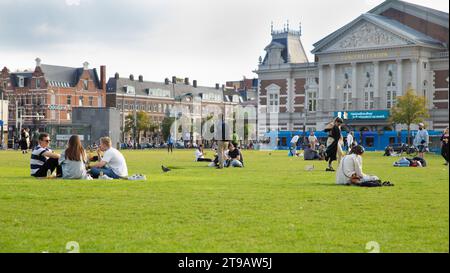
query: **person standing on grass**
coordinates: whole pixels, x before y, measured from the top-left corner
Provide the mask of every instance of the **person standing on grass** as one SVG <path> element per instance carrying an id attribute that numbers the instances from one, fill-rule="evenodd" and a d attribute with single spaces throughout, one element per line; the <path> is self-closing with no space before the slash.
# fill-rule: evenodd
<path id="1" fill-rule="evenodd" d="M 100 140 L 100 146 L 97 152 L 99 157 L 99 161 L 90 171 L 93 178 L 98 178 L 101 172 L 111 178 L 115 179 L 124 178 L 128 176 L 128 171 L 125 159 L 121 152 L 116 149 L 112 147 L 112 143 L 110 137 L 101 137 Z M 100 155 L 103 151 L 103 156 Z"/>
<path id="2" fill-rule="evenodd" d="M 347 138 L 346 139 L 348 152 L 350 152 L 354 145 L 354 135 L 353 131 L 351 131 L 347 134 Z"/>
<path id="3" fill-rule="evenodd" d="M 315 135 L 314 131 L 311 130 L 310 132 L 310 136 L 308 137 L 308 141 L 311 146 L 310 148 L 315 151 L 317 147 L 318 143 L 318 140 L 316 136 Z"/>
<path id="4" fill-rule="evenodd" d="M 62 153 L 59 159 L 59 163 L 62 168 L 62 178 L 67 179 L 93 179 L 87 174 L 86 167 L 87 159 L 87 155 L 85 151 L 82 146 L 80 139 L 78 135 L 72 135 L 69 140 L 67 149 Z"/>
<path id="5" fill-rule="evenodd" d="M 35 177 L 47 177 L 48 172 L 53 173 L 56 168 L 56 173 L 57 177 L 61 177 L 61 167 L 58 163 L 58 159 L 61 158 L 59 154 L 55 153 L 49 148 L 50 138 L 48 133 L 40 133 L 38 140 L 38 144 L 31 153 L 30 167 L 31 169 L 31 175 Z"/>
<path id="6" fill-rule="evenodd" d="M 441 153 L 442 157 L 446 160 L 445 165 L 449 165 L 449 127 L 447 127 L 444 131 L 440 139 L 441 141 Z"/>
<path id="7" fill-rule="evenodd" d="M 29 144 L 29 134 L 25 128 L 22 128 L 21 131 L 20 147 L 21 147 L 22 154 L 24 154 L 28 152 Z"/>
<path id="8" fill-rule="evenodd" d="M 174 140 L 171 134 L 170 133 L 167 141 L 168 145 L 167 147 L 168 151 L 168 153 L 173 153 L 173 150 Z"/>
<path id="9" fill-rule="evenodd" d="M 424 158 L 424 153 L 427 151 L 429 142 L 429 136 L 427 131 L 423 123 L 419 123 L 419 129 L 414 139 L 414 144 L 417 148 L 419 153 L 418 156 L 422 158 Z"/>
<path id="10" fill-rule="evenodd" d="M 324 131 L 328 132 L 327 147 L 325 156 L 325 160 L 328 162 L 328 166 L 325 171 L 335 171 L 332 166 L 332 162 L 337 160 L 337 155 L 339 147 L 338 146 L 341 139 L 341 126 L 343 122 L 342 118 L 336 117 L 333 123 L 328 124 Z"/>

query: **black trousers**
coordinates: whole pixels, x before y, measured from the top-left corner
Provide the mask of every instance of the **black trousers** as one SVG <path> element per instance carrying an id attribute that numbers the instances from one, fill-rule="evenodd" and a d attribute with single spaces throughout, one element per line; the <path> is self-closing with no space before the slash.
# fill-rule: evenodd
<path id="1" fill-rule="evenodd" d="M 198 157 L 197 162 L 212 162 L 212 159 L 206 158 L 199 158 Z"/>
<path id="2" fill-rule="evenodd" d="M 167 148 L 168 150 L 168 152 L 173 152 L 173 144 L 168 144 Z"/>
<path id="3" fill-rule="evenodd" d="M 448 162 L 449 160 L 449 145 L 443 145 L 441 149 L 441 154 L 444 159 Z"/>
<path id="4" fill-rule="evenodd" d="M 62 176 L 62 169 L 60 165 L 58 165 L 58 159 L 53 158 L 49 158 L 45 163 L 44 165 L 40 167 L 40 169 L 32 176 L 39 177 L 46 177 L 47 175 L 48 170 L 49 170 L 53 173 L 54 170 L 56 169 L 57 178 Z"/>

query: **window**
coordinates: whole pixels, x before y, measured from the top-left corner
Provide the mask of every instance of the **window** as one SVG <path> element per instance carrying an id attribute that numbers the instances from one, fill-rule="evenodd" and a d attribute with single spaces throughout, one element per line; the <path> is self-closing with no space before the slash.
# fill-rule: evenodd
<path id="1" fill-rule="evenodd" d="M 426 69 L 427 69 L 427 62 L 423 62 L 423 68 Z"/>
<path id="2" fill-rule="evenodd" d="M 80 96 L 79 99 L 79 106 L 83 106 L 83 96 Z"/>
<path id="3" fill-rule="evenodd" d="M 374 93 L 373 86 L 371 82 L 370 82 L 368 83 L 367 83 L 364 89 L 364 107 L 366 110 L 369 109 L 373 109 L 374 107 Z"/>
<path id="4" fill-rule="evenodd" d="M 271 113 L 278 113 L 279 111 L 279 96 L 278 92 L 272 92 L 267 95 L 269 95 L 268 100 L 268 112 Z"/>
<path id="5" fill-rule="evenodd" d="M 91 96 L 89 96 L 88 100 L 89 106 L 93 106 L 93 97 Z"/>
<path id="6" fill-rule="evenodd" d="M 66 115 L 67 119 L 67 120 L 71 120 L 71 113 L 69 110 Z"/>
<path id="7" fill-rule="evenodd" d="M 308 111 L 310 112 L 314 112 L 316 111 L 317 103 L 317 93 L 315 92 L 309 92 L 307 93 L 308 99 Z"/>
<path id="8" fill-rule="evenodd" d="M 67 105 L 71 105 L 72 101 L 72 97 L 73 96 L 69 95 L 67 97 Z"/>
<path id="9" fill-rule="evenodd" d="M 392 81 L 388 83 L 387 88 L 387 95 L 386 100 L 387 98 L 387 103 L 386 107 L 389 109 L 396 105 L 396 98 L 397 90 L 395 82 Z"/>
<path id="10" fill-rule="evenodd" d="M 428 84 L 426 80 L 423 82 L 423 97 L 426 98 L 427 94 L 427 86 Z"/>
<path id="11" fill-rule="evenodd" d="M 22 76 L 18 76 L 18 87 L 24 87 L 24 77 Z"/>
<path id="12" fill-rule="evenodd" d="M 84 90 L 88 90 L 88 81 L 89 80 L 85 79 L 83 81 L 83 88 Z"/>
<path id="13" fill-rule="evenodd" d="M 343 99 L 343 110 L 350 110 L 352 106 L 352 88 L 350 84 L 348 83 L 347 82 L 344 86 Z"/>
<path id="14" fill-rule="evenodd" d="M 7 87 L 7 83 L 5 80 L 3 83 L 3 89 L 7 90 L 6 89 Z"/>

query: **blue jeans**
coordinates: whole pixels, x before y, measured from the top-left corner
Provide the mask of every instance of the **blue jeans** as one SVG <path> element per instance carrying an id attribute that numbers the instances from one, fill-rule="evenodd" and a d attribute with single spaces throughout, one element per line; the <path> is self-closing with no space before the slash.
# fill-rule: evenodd
<path id="1" fill-rule="evenodd" d="M 91 176 L 94 178 L 98 178 L 100 174 L 100 172 L 103 172 L 103 174 L 115 179 L 119 179 L 120 177 L 114 173 L 112 169 L 104 167 L 100 168 L 92 168 L 90 171 Z"/>
<path id="2" fill-rule="evenodd" d="M 243 167 L 242 163 L 238 160 L 236 159 L 232 159 L 231 163 L 230 161 L 230 166 L 235 167 Z"/>

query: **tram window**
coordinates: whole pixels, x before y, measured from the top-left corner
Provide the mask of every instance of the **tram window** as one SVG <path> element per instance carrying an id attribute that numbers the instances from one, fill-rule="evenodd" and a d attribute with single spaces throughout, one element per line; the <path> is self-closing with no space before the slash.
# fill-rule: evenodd
<path id="1" fill-rule="evenodd" d="M 389 144 L 394 144 L 395 142 L 395 137 L 389 137 Z"/>
<path id="2" fill-rule="evenodd" d="M 374 137 L 366 137 L 365 142 L 367 147 L 373 147 L 374 143 Z"/>

